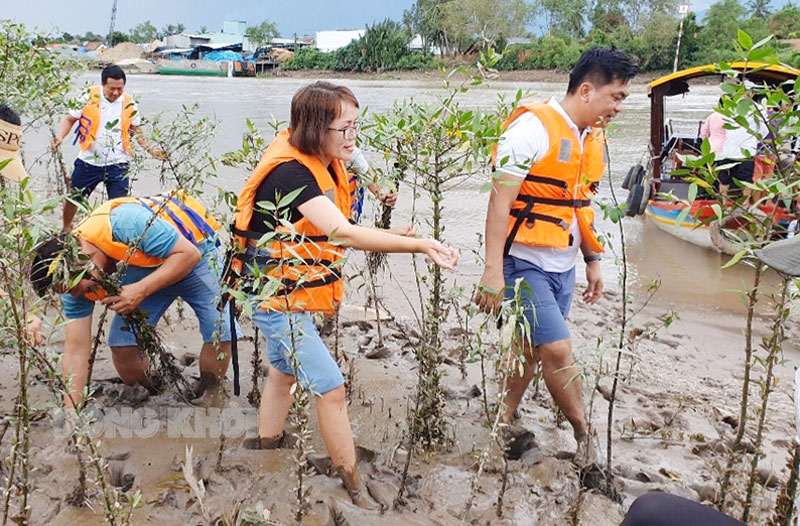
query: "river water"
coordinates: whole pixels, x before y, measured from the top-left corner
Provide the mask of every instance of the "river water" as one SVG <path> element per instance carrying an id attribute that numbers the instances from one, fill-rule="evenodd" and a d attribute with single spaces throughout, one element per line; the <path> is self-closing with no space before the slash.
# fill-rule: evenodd
<path id="1" fill-rule="evenodd" d="M 213 117 L 219 122 L 218 134 L 212 146 L 212 154 L 219 154 L 239 148 L 248 118 L 266 133 L 271 119 L 287 121 L 292 94 L 311 80 L 287 78 L 244 79 L 240 78 L 204 78 L 150 75 L 130 75 L 126 87 L 138 100 L 141 113 L 148 117 L 158 112 L 179 112 L 183 105 L 198 104 L 197 115 Z M 724 270 L 719 269 L 724 260 L 720 254 L 688 244 L 660 230 L 642 217 L 624 219 L 625 233 L 628 244 L 629 273 L 634 293 L 643 292 L 649 282 L 660 278 L 662 286 L 653 301 L 665 307 L 741 312 L 744 308 L 733 291 L 752 281 L 752 269 L 744 265 Z M 488 195 L 479 193 L 483 180 L 477 178 L 463 182 L 448 192 L 445 202 L 446 241 L 461 250 L 462 258 L 458 271 L 460 282 L 477 282 L 482 269 L 472 251 L 482 252 L 477 235 L 483 228 Z M 649 103 L 645 84 L 634 85 L 609 139 L 613 180 L 617 198 L 624 200 L 627 193 L 619 188 L 619 183 L 629 167 L 645 158 L 649 136 Z M 414 97 L 418 100 L 433 100 L 443 92 L 439 81 L 391 80 L 334 80 L 351 88 L 364 108 L 376 113 L 389 110 L 395 100 Z M 562 95 L 565 85 L 552 82 L 505 82 L 491 81 L 488 85 L 472 89 L 459 99 L 465 107 L 492 108 L 501 94 L 512 98 L 519 88 L 538 99 Z M 695 122 L 683 125 L 694 129 L 716 103 L 720 91 L 713 85 L 694 86 L 690 95 L 668 100 L 668 117 Z M 157 178 L 158 164 L 150 159 L 134 184 L 134 193 L 141 195 L 160 190 Z M 237 191 L 249 175 L 244 171 L 220 166 L 218 184 L 228 190 Z M 406 224 L 411 216 L 411 190 L 406 187 L 400 189 L 400 199 L 392 224 Z M 607 288 L 619 289 L 619 262 L 611 255 L 602 261 Z M 41 158 L 46 149 L 45 136 L 38 134 L 26 138 L 26 158 Z M 391 259 L 399 285 L 403 287 L 412 283 L 412 274 L 407 271 L 407 255 Z M 617 246 L 619 237 L 616 225 L 601 220 L 598 226 L 601 231 L 611 232 Z M 66 160 L 71 163 L 78 151 L 66 142 L 63 150 Z M 99 73 L 94 72 L 81 76 L 78 84 L 98 82 Z M 44 178 L 44 164 L 32 167 L 33 177 Z M 611 197 L 611 189 L 605 179 L 600 190 L 601 197 Z M 579 281 L 584 272 L 579 261 Z M 769 276 L 769 281 L 777 283 L 777 276 Z"/>

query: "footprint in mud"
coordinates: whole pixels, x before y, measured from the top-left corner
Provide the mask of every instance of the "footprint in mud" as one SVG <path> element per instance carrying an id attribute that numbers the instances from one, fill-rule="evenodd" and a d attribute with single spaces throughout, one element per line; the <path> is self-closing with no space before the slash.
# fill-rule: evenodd
<path id="1" fill-rule="evenodd" d="M 513 425 L 506 428 L 503 433 L 505 445 L 506 457 L 510 460 L 519 460 L 525 452 L 539 446 L 532 431 L 530 431 L 520 426 Z"/>
<path id="2" fill-rule="evenodd" d="M 382 512 L 393 508 L 395 498 L 398 494 L 399 488 L 392 484 L 386 481 L 378 480 L 372 478 L 366 482 L 366 489 L 374 501 L 380 505 Z"/>
<path id="3" fill-rule="evenodd" d="M 584 467 L 579 470 L 579 478 L 581 485 L 585 490 L 594 491 L 603 495 L 615 502 L 621 504 L 623 500 L 614 485 L 614 476 L 595 464 L 591 464 Z"/>
<path id="4" fill-rule="evenodd" d="M 113 486 L 120 489 L 123 493 L 127 492 L 133 487 L 136 477 L 127 462 L 123 461 L 112 460 L 108 463 L 109 479 Z"/>

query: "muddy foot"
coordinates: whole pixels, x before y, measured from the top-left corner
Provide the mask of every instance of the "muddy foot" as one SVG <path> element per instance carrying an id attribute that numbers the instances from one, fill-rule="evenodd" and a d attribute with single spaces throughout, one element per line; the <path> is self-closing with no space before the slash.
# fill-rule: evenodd
<path id="1" fill-rule="evenodd" d="M 326 526 L 350 526 L 349 521 L 345 517 L 338 505 L 335 499 L 330 499 L 328 505 L 330 516 L 330 520 Z"/>
<path id="2" fill-rule="evenodd" d="M 192 388 L 192 396 L 196 399 L 201 397 L 210 389 L 220 384 L 219 383 L 217 376 L 211 373 L 201 372 L 200 378 Z"/>
<path id="3" fill-rule="evenodd" d="M 354 466 L 350 469 L 339 468 L 338 473 L 342 480 L 346 490 L 351 499 L 352 503 L 360 508 L 368 510 L 379 510 L 382 508 L 369 498 L 368 493 L 362 482 L 358 467 Z"/>
<path id="4" fill-rule="evenodd" d="M 503 431 L 506 456 L 510 460 L 519 460 L 525 452 L 538 446 L 533 433 L 521 426 L 511 425 Z"/>
<path id="5" fill-rule="evenodd" d="M 243 446 L 245 449 L 258 450 L 264 450 L 284 448 L 290 448 L 295 444 L 293 443 L 287 447 L 286 434 L 284 433 L 278 436 L 269 438 L 262 437 L 246 438 L 243 442 Z"/>

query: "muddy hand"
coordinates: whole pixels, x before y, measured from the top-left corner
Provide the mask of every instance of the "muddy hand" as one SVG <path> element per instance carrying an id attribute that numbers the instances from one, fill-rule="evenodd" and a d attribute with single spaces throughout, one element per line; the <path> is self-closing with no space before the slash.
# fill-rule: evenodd
<path id="1" fill-rule="evenodd" d="M 34 345 L 39 345 L 44 342 L 43 327 L 42 320 L 37 316 L 31 315 L 28 320 L 26 327 L 26 337 L 28 342 Z"/>
<path id="2" fill-rule="evenodd" d="M 108 305 L 109 308 L 119 314 L 124 315 L 133 312 L 147 296 L 145 289 L 140 284 L 135 282 L 122 287 L 119 294 L 114 296 L 110 296 L 100 301 L 104 305 Z"/>
<path id="3" fill-rule="evenodd" d="M 381 190 L 378 196 L 379 201 L 383 203 L 386 207 L 392 208 L 396 205 L 397 199 L 397 193 L 393 192 Z"/>
<path id="4" fill-rule="evenodd" d="M 491 272 L 485 271 L 480 281 L 475 295 L 473 301 L 482 311 L 496 314 L 499 310 L 504 297 L 505 279 L 502 273 Z"/>

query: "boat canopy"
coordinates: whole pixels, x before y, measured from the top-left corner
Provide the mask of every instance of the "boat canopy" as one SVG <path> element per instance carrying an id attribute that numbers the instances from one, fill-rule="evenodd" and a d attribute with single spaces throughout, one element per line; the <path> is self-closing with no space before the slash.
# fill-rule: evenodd
<path id="1" fill-rule="evenodd" d="M 724 70 L 720 69 L 718 64 L 709 64 L 690 68 L 664 76 L 651 82 L 648 86 L 648 95 L 652 96 L 657 87 L 659 93 L 664 96 L 671 96 L 686 93 L 689 89 L 688 80 L 699 77 L 723 74 Z M 753 62 L 734 62 L 729 65 L 731 70 L 746 72 L 747 79 L 756 83 L 766 82 L 772 86 L 800 76 L 800 70 L 784 65 Z"/>

